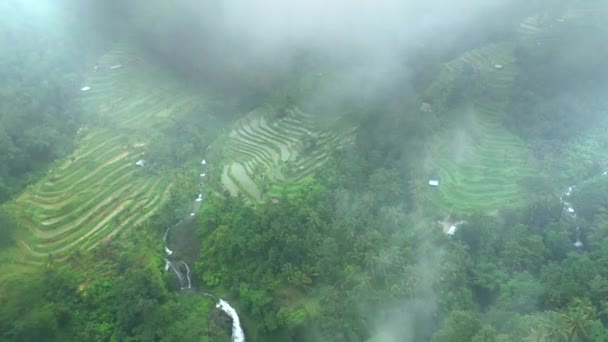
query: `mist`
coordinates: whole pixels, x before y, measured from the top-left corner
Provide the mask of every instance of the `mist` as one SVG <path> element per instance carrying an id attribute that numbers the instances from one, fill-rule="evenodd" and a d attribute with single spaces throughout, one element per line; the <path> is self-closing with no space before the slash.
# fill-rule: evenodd
<path id="1" fill-rule="evenodd" d="M 8 0 L 0 4 L 0 81 L 0 335 L 8 341 L 108 340 L 338 342 L 591 341 L 608 339 L 604 309 L 608 251 L 601 243 L 607 239 L 608 129 L 607 68 L 608 5 L 599 0 L 376 0 L 258 0 Z"/>
<path id="2" fill-rule="evenodd" d="M 261 88 L 268 91 L 298 72 L 321 72 L 331 69 L 333 73 L 341 73 L 339 84 L 356 98 L 358 89 L 365 87 L 364 92 L 382 87 L 387 88 L 412 76 L 413 63 L 429 58 L 447 58 L 488 39 L 499 37 L 515 16 L 520 16 L 529 9 L 514 1 L 401 1 L 397 0 L 369 1 L 269 1 L 244 2 L 238 1 L 198 1 L 178 0 L 169 5 L 159 1 L 108 2 L 108 13 L 130 13 L 122 22 L 111 22 L 116 35 L 132 32 L 143 45 L 162 56 L 169 67 L 191 75 L 196 72 L 208 84 L 225 85 L 242 89 Z"/>

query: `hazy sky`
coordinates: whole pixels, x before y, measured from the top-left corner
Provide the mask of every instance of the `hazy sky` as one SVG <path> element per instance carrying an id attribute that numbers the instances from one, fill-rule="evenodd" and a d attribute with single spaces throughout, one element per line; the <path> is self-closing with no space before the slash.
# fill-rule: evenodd
<path id="1" fill-rule="evenodd" d="M 462 40 L 473 41 L 492 32 L 521 0 L 257 0 L 253 1 L 233 0 L 174 0 L 170 2 L 163 0 L 108 0 L 108 4 L 114 4 L 112 11 L 129 12 L 131 18 L 127 24 L 131 24 L 147 46 L 164 55 L 166 62 L 189 73 L 193 70 L 203 70 L 212 84 L 248 82 L 253 79 L 271 78 L 301 65 L 301 60 L 294 59 L 306 51 L 333 63 L 332 70 L 341 65 L 345 66 L 339 82 L 356 91 L 363 83 L 369 88 L 386 88 L 395 75 L 402 78 L 409 73 L 407 65 L 411 56 L 421 51 L 450 50 L 455 46 L 465 50 L 471 47 L 462 45 Z"/>
<path id="2" fill-rule="evenodd" d="M 114 3 L 122 10 L 128 9 L 135 20 L 139 21 L 140 31 L 159 35 L 168 34 L 166 26 L 195 36 L 200 31 L 206 31 L 205 39 L 200 41 L 183 40 L 182 44 L 209 44 L 211 39 L 252 53 L 259 57 L 268 58 L 285 55 L 295 47 L 317 47 L 330 54 L 351 53 L 361 53 L 368 56 L 389 54 L 411 46 L 446 43 L 452 37 L 473 25 L 492 26 L 497 19 L 505 16 L 520 0 L 297 0 L 257 0 L 253 1 L 233 0 L 176 0 L 169 2 L 162 0 L 125 0 Z"/>
<path id="3" fill-rule="evenodd" d="M 356 45 L 367 44 L 380 46 L 386 43 L 405 42 L 422 38 L 428 38 L 428 34 L 438 32 L 446 33 L 453 29 L 478 19 L 480 15 L 501 10 L 508 2 L 504 0 L 462 0 L 450 1 L 394 0 L 335 0 L 331 1 L 317 0 L 301 1 L 264 0 L 252 1 L 226 0 L 222 2 L 219 17 L 221 25 L 236 34 L 242 35 L 256 42 L 260 42 L 264 45 L 283 44 L 290 42 L 316 43 L 321 42 L 329 45 L 339 42 L 345 42 Z"/>
<path id="4" fill-rule="evenodd" d="M 222 33 L 249 46 L 263 56 L 270 57 L 294 47 L 316 47 L 333 54 L 349 53 L 362 54 L 370 58 L 385 57 L 420 45 L 446 43 L 459 32 L 504 12 L 507 7 L 512 6 L 517 1 L 495 0 L 338 0 L 329 1 L 325 0 L 259 0 L 255 1 L 223 0 L 218 6 L 218 10 L 213 19 Z"/>

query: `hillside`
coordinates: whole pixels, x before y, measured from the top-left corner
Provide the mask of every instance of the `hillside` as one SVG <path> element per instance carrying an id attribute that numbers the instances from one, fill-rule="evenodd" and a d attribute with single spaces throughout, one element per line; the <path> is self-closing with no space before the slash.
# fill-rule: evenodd
<path id="1" fill-rule="evenodd" d="M 297 108 L 271 108 L 259 109 L 247 114 L 235 124 L 226 141 L 224 165 L 222 176 L 222 182 L 232 195 L 243 194 L 250 202 L 258 202 L 265 198 L 282 196 L 284 191 L 292 192 L 304 178 L 310 175 L 338 149 L 352 140 L 354 128 L 340 129 L 331 129 L 323 128 L 314 116 L 303 112 Z"/>
<path id="2" fill-rule="evenodd" d="M 51 254 L 60 260 L 74 250 L 89 250 L 103 241 L 108 241 L 124 229 L 135 229 L 158 211 L 171 197 L 172 171 L 158 172 L 150 169 L 153 165 L 137 166 L 135 162 L 148 159 L 146 155 L 147 146 L 168 119 L 202 106 L 202 97 L 136 54 L 120 46 L 101 57 L 95 66 L 91 66 L 79 98 L 73 104 L 85 112 L 89 123 L 79 129 L 75 151 L 65 160 L 59 160 L 49 170 L 46 176 L 28 188 L 15 200 L 7 204 L 11 212 L 15 214 L 18 224 L 23 227 L 18 233 L 19 250 L 16 262 L 45 263 Z"/>
<path id="3" fill-rule="evenodd" d="M 52 0 L 90 11 L 100 10 L 99 22 L 83 24 L 104 38 L 83 32 L 83 50 L 57 54 L 57 62 L 35 48 L 43 38 L 0 53 L 0 76 L 11 75 L 0 88 L 0 99 L 17 99 L 0 106 L 0 162 L 14 161 L 10 168 L 0 165 L 0 193 L 11 196 L 0 208 L 0 340 L 26 342 L 50 341 L 357 342 L 429 341 L 434 342 L 574 342 L 608 341 L 608 247 L 608 86 L 607 3 L 600 0 L 485 2 L 406 1 L 348 2 L 327 4 L 260 2 L 249 7 L 236 1 L 201 3 L 193 0 L 95 1 Z M 11 32 L 0 32 L 0 41 L 16 40 Z M 14 27 L 27 27 L 26 17 L 14 19 Z M 34 77 L 23 83 L 31 64 Z"/>
<path id="4" fill-rule="evenodd" d="M 447 84 L 448 87 L 469 87 L 468 93 L 462 102 L 448 108 L 444 103 L 433 103 L 432 106 L 444 111 L 440 116 L 444 116 L 445 133 L 439 134 L 432 144 L 427 158 L 426 169 L 430 178 L 437 177 L 440 183 L 436 189 L 430 188 L 427 192 L 431 202 L 446 213 L 464 214 L 479 210 L 494 212 L 505 204 L 514 205 L 523 203 L 526 191 L 522 186 L 524 180 L 534 174 L 534 159 L 523 141 L 505 128 L 503 124 L 513 78 L 518 69 L 513 54 L 511 44 L 503 43 L 480 48 L 466 53 L 459 58 L 444 65 L 437 82 Z M 430 89 L 435 89 L 439 85 L 433 84 Z"/>

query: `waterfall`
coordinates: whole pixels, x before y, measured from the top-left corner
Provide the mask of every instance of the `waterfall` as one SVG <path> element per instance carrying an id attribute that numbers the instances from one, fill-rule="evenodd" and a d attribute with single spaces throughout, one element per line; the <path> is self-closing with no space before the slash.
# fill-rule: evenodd
<path id="1" fill-rule="evenodd" d="M 190 289 L 191 288 L 191 284 L 190 271 L 189 266 L 183 261 L 180 262 L 185 266 L 185 267 L 187 271 L 186 276 L 188 284 L 188 287 L 186 288 Z"/>
<path id="2" fill-rule="evenodd" d="M 169 248 L 169 244 L 168 242 L 171 229 L 183 223 L 188 224 L 194 220 L 190 219 L 197 214 L 196 213 L 200 207 L 203 199 L 203 185 L 202 180 L 206 175 L 207 164 L 205 159 L 202 159 L 201 164 L 201 174 L 200 172 L 201 181 L 199 189 L 200 193 L 192 205 L 192 211 L 189 216 L 181 220 L 174 225 L 167 228 L 164 234 L 163 239 L 165 246 L 165 252 L 167 256 L 173 255 L 174 251 Z M 245 342 L 245 336 L 240 324 L 240 320 L 236 311 L 230 304 L 222 299 L 218 298 L 212 294 L 204 293 L 205 296 L 208 296 L 218 300 L 216 307 L 221 310 L 232 318 L 232 342 Z M 172 261 L 167 258 L 165 260 L 165 269 L 166 273 L 170 269 L 175 273 L 180 283 L 180 289 L 183 290 L 192 288 L 189 265 L 182 260 L 179 261 L 186 270 L 185 276 L 175 265 Z"/>
<path id="3" fill-rule="evenodd" d="M 184 283 L 183 275 L 175 266 L 172 262 L 167 259 L 166 260 L 166 268 L 167 266 L 167 265 L 172 269 L 178 278 L 178 279 L 180 283 L 180 288 L 183 289 L 185 288 Z"/>
<path id="4" fill-rule="evenodd" d="M 230 304 L 220 298 L 219 301 L 216 305 L 217 308 L 219 308 L 231 317 L 233 321 L 232 324 L 232 342 L 244 342 L 245 340 L 244 334 L 242 329 L 240 325 L 240 321 L 238 316 L 234 308 L 230 306 Z"/>
<path id="5" fill-rule="evenodd" d="M 570 202 L 566 201 L 565 199 L 570 197 L 573 191 L 576 186 L 572 185 L 567 188 L 560 197 L 564 210 L 569 217 L 576 223 L 577 216 L 575 210 L 573 206 Z M 576 230 L 576 241 L 572 244 L 577 248 L 582 248 L 583 244 L 580 240 L 580 229 L 577 225 Z"/>
<path id="6" fill-rule="evenodd" d="M 577 226 L 576 229 L 576 243 L 575 241 L 574 246 L 578 248 L 582 248 L 584 246 L 582 242 L 580 240 L 580 227 Z"/>
<path id="7" fill-rule="evenodd" d="M 573 205 L 569 202 L 564 199 L 570 197 L 573 191 L 576 187 L 576 184 L 568 187 L 560 197 L 562 203 L 564 207 L 564 209 L 568 216 L 572 218 L 575 223 L 577 222 L 577 217 L 576 212 Z M 576 241 L 572 244 L 577 248 L 582 248 L 585 246 L 581 240 L 581 236 L 580 227 L 576 225 Z M 600 175 L 604 176 L 608 174 L 608 171 L 605 171 Z"/>

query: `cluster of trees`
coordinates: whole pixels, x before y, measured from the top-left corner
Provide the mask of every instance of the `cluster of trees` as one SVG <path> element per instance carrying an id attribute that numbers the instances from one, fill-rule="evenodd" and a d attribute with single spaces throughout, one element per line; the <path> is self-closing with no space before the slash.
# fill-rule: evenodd
<path id="1" fill-rule="evenodd" d="M 79 114 L 69 103 L 69 99 L 79 88 L 78 72 L 84 55 L 78 51 L 75 45 L 76 37 L 65 31 L 66 22 L 46 6 L 39 6 L 38 11 L 26 7 L 18 1 L 5 1 L 0 7 L 5 18 L 0 26 L 0 43 L 3 47 L 0 53 L 0 79 L 3 83 L 0 87 L 0 201 L 4 201 L 29 182 L 36 178 L 46 165 L 71 150 L 74 137 L 79 126 Z"/>
<path id="2" fill-rule="evenodd" d="M 606 102 L 603 95 L 608 86 L 608 70 L 605 66 L 605 61 L 608 56 L 608 49 L 602 42 L 608 31 L 608 27 L 600 25 L 589 19 L 565 20 L 559 15 L 546 15 L 540 24 L 538 37 L 525 37 L 517 44 L 516 55 L 520 71 L 511 90 L 511 101 L 506 123 L 512 130 L 530 142 L 537 157 L 558 159 L 565 146 L 583 131 L 595 126 L 605 115 Z"/>
<path id="3" fill-rule="evenodd" d="M 607 341 L 608 245 L 607 178 L 598 177 L 580 186 L 571 198 L 579 215 L 576 222 L 562 212 L 562 205 L 548 181 L 539 182 L 529 193 L 527 207 L 503 208 L 496 216 L 481 212 L 470 214 L 453 238 L 443 233 L 433 214 L 425 207 L 419 187 L 426 147 L 443 120 L 419 109 L 418 100 L 399 93 L 408 87 L 396 80 L 391 91 L 348 107 L 359 115 L 351 118 L 360 127 L 354 144 L 339 151 L 316 173 L 276 201 L 251 205 L 226 193 L 208 191 L 195 227 L 202 246 L 193 266 L 194 284 L 229 300 L 237 308 L 250 341 L 371 341 L 400 340 L 445 342 L 570 341 Z M 0 339 L 19 341 L 143 341 L 229 341 L 229 323 L 218 316 L 211 299 L 196 293 L 176 292 L 171 273 L 163 273 L 161 237 L 165 228 L 184 213 L 175 203 L 188 203 L 199 176 L 187 171 L 176 175 L 174 202 L 154 219 L 155 224 L 128 233 L 86 255 L 76 252 L 63 263 L 50 261 L 44 269 L 5 280 L 0 291 Z M 62 66 L 63 60 L 39 39 L 16 39 L 25 33 L 9 30 L 0 40 L 14 49 L 2 50 L 0 77 L 9 80 L 0 90 L 0 199 L 15 190 L 8 185 L 68 151 L 79 121 L 66 103 L 78 80 Z M 608 50 L 583 33 L 599 27 L 570 27 L 554 28 L 562 38 L 517 45 L 520 70 L 514 87 L 507 125 L 542 151 L 554 152 L 597 117 L 596 90 L 606 78 L 601 63 Z M 152 161 L 179 168 L 200 155 L 228 118 L 223 115 L 262 101 L 286 73 L 261 78 L 264 87 L 251 87 L 264 70 L 252 70 L 233 83 L 210 63 L 202 73 L 228 82 L 218 86 L 224 92 L 237 89 L 240 99 L 234 106 L 220 105 L 184 111 L 160 129 L 147 150 Z M 471 99 L 466 71 L 439 100 L 446 106 L 459 106 Z M 0 211 L 0 244 L 9 241 L 14 224 L 6 214 Z M 190 36 L 189 26 L 177 27 L 162 22 L 155 29 L 170 25 L 170 37 Z M 414 77 L 416 90 L 434 76 L 427 67 Z M 180 56 L 183 65 L 209 51 L 197 48 Z M 587 113 L 584 121 L 573 120 L 564 107 Z M 217 121 L 203 121 L 201 113 L 217 112 Z M 578 225 L 584 248 L 574 248 Z M 165 5 L 155 1 L 147 16 Z M 300 99 L 285 98 L 285 108 Z M 422 58 L 413 63 L 429 63 Z M 565 50 L 563 40 L 571 43 Z"/>
<path id="4" fill-rule="evenodd" d="M 391 150 L 390 126 L 399 127 L 400 116 L 382 118 L 384 135 L 360 135 L 357 146 L 334 156 L 333 163 L 303 185 L 299 193 L 281 198 L 278 204 L 266 203 L 252 207 L 239 198 L 210 196 L 204 205 L 198 227 L 202 240 L 201 255 L 195 269 L 199 282 L 234 299 L 252 340 L 283 341 L 382 341 L 382 336 L 440 341 L 602 341 L 607 339 L 605 292 L 608 250 L 603 246 L 607 236 L 605 206 L 608 202 L 581 199 L 603 197 L 601 190 L 608 182 L 602 178 L 580 190 L 575 199 L 585 249 L 575 249 L 575 223 L 564 214 L 558 196 L 531 196 L 527 208 L 504 208 L 498 216 L 479 213 L 469 216 L 454 238 L 447 237 L 431 218 L 418 215 L 408 183 L 407 165 L 410 154 Z M 419 141 L 414 135 L 410 143 L 412 150 Z"/>
<path id="5" fill-rule="evenodd" d="M 230 324 L 215 312 L 213 300 L 192 292 L 181 295 L 177 292 L 170 292 L 174 279 L 163 272 L 156 235 L 144 232 L 156 230 L 152 225 L 117 242 L 103 245 L 92 253 L 76 252 L 65 261 L 49 261 L 46 267 L 37 271 L 27 272 L 11 278 L 3 284 L 0 300 L 0 339 L 4 341 L 77 341 L 230 341 Z"/>
<path id="6" fill-rule="evenodd" d="M 202 156 L 210 152 L 206 149 L 212 144 L 228 125 L 233 120 L 242 113 L 242 108 L 228 99 L 221 98 L 226 101 L 209 99 L 206 103 L 192 106 L 174 113 L 170 120 L 158 125 L 152 133 L 152 138 L 146 149 L 146 157 L 152 164 L 152 168 L 166 170 L 184 167 L 193 161 L 199 160 Z"/>
<path id="7" fill-rule="evenodd" d="M 526 207 L 502 208 L 497 215 L 480 212 L 468 216 L 454 238 L 444 235 L 432 216 L 419 208 L 420 188 L 413 186 L 420 172 L 426 144 L 440 119 L 429 113 L 420 113 L 408 98 L 397 101 L 390 95 L 385 103 L 362 107 L 356 144 L 336 154 L 330 163 L 303 184 L 300 192 L 281 198 L 278 204 L 267 203 L 251 206 L 227 195 L 209 198 L 204 205 L 198 230 L 203 244 L 195 272 L 199 282 L 233 299 L 243 316 L 248 335 L 254 340 L 279 341 L 343 341 L 424 340 L 439 341 L 607 341 L 608 337 L 605 294 L 607 281 L 606 208 L 605 188 L 608 180 L 600 177 L 582 185 L 572 199 L 579 214 L 576 222 L 563 213 L 553 172 L 533 178 Z M 551 28 L 560 39 L 518 43 L 517 54 L 520 69 L 512 93 L 506 124 L 534 146 L 539 158 L 548 150 L 557 160 L 564 143 L 574 139 L 603 113 L 597 90 L 605 88 L 606 73 L 597 56 L 606 52 L 593 37 L 603 37 L 598 26 L 575 27 L 567 25 Z M 470 100 L 468 79 L 460 81 L 447 99 L 455 106 Z M 584 248 L 575 247 L 577 225 Z M 584 119 L 571 113 L 585 112 Z"/>

